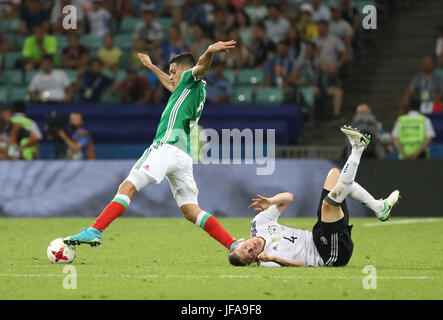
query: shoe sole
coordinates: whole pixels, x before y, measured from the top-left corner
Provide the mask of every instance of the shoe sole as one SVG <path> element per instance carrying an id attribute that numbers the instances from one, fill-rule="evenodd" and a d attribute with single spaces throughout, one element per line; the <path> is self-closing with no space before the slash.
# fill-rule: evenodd
<path id="1" fill-rule="evenodd" d="M 64 243 L 68 245 L 72 245 L 74 246 L 78 245 L 78 246 L 82 244 L 88 244 L 92 246 L 90 247 L 95 247 L 101 245 L 101 242 L 97 241 L 89 242 L 78 240 L 63 240 Z"/>
<path id="2" fill-rule="evenodd" d="M 368 137 L 364 134 L 359 131 L 358 129 L 349 127 L 347 126 L 343 126 L 339 128 L 342 132 L 350 138 L 351 137 L 356 137 L 361 143 L 362 141 L 365 143 L 365 147 L 366 147 L 370 144 L 371 140 L 370 137 Z"/>

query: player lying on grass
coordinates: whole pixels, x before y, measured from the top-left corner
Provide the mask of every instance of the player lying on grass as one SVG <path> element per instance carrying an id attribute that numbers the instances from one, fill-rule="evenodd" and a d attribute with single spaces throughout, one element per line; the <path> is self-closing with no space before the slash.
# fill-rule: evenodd
<path id="1" fill-rule="evenodd" d="M 281 225 L 277 222 L 280 215 L 290 204 L 293 200 L 293 195 L 289 193 L 281 193 L 269 198 L 258 196 L 249 207 L 257 211 L 262 211 L 253 218 L 251 225 L 251 238 L 245 240 L 241 239 L 228 255 L 230 264 L 237 266 L 242 266 L 257 262 L 259 266 L 273 267 L 282 266 L 293 266 L 297 267 L 314 266 L 318 267 L 329 266 L 346 266 L 350 259 L 353 251 L 353 242 L 351 238 L 352 225 L 349 225 L 349 215 L 345 199 L 349 197 L 369 207 L 380 221 L 385 221 L 389 218 L 392 208 L 397 202 L 399 198 L 399 191 L 395 189 L 386 200 L 376 200 L 362 187 L 354 181 L 362 153 L 370 142 L 370 137 L 361 133 L 356 129 L 344 126 L 340 130 L 349 137 L 352 148 L 352 152 L 341 173 L 337 168 L 330 170 L 324 185 L 317 214 L 318 220 L 314 226 L 312 232 L 290 228 Z"/>
<path id="2" fill-rule="evenodd" d="M 161 117 L 157 132 L 153 142 L 136 163 L 127 177 L 119 187 L 117 195 L 88 229 L 82 229 L 82 232 L 64 239 L 65 244 L 78 245 L 84 243 L 92 245 L 98 245 L 102 243 L 101 233 L 106 229 L 111 222 L 125 212 L 135 194 L 146 186 L 160 183 L 166 176 L 168 180 L 174 197 L 185 218 L 203 229 L 216 240 L 229 249 L 235 245 L 236 241 L 221 225 L 214 217 L 199 208 L 197 198 L 198 190 L 193 175 L 190 140 L 190 132 L 201 116 L 206 96 L 206 83 L 202 78 L 209 69 L 215 53 L 228 52 L 235 47 L 236 42 L 232 40 L 225 42 L 219 42 L 212 44 L 200 58 L 196 65 L 192 55 L 188 53 L 183 53 L 170 58 L 169 75 L 157 68 L 151 61 L 148 55 L 139 54 L 139 58 L 145 66 L 154 72 L 164 87 L 172 93 Z"/>

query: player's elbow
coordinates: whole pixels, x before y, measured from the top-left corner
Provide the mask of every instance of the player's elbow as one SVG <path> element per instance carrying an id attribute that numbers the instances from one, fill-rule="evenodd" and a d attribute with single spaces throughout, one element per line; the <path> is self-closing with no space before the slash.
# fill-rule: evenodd
<path id="1" fill-rule="evenodd" d="M 291 202 L 295 201 L 294 200 L 294 196 L 293 193 L 289 192 L 287 192 L 288 201 Z"/>

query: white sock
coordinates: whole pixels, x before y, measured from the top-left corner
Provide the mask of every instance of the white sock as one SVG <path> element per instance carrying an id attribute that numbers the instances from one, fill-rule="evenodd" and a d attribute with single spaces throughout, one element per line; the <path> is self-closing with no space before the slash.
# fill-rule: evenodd
<path id="1" fill-rule="evenodd" d="M 364 150 L 363 146 L 359 148 L 354 147 L 347 161 L 342 170 L 340 175 L 339 180 L 336 185 L 331 191 L 328 195 L 329 200 L 332 200 L 330 204 L 337 205 L 343 202 L 350 192 L 356 175 L 361 156 Z"/>
<path id="2" fill-rule="evenodd" d="M 349 195 L 349 197 L 356 201 L 361 203 L 371 209 L 374 213 L 378 213 L 384 210 L 384 204 L 382 200 L 378 200 L 374 199 L 372 195 L 360 185 L 356 182 L 353 182 Z"/>

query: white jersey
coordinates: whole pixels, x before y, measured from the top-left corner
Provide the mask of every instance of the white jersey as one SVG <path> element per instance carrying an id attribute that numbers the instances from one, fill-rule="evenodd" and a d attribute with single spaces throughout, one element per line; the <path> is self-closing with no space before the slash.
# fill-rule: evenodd
<path id="1" fill-rule="evenodd" d="M 318 252 L 313 240 L 312 232 L 286 227 L 277 223 L 280 213 L 276 206 L 272 205 L 266 210 L 261 212 L 255 217 L 251 223 L 251 237 L 262 237 L 265 241 L 264 252 L 274 255 L 278 257 L 301 261 L 307 266 L 312 266 L 323 267 L 324 263 Z M 277 267 L 281 265 L 274 262 L 262 262 L 258 260 L 259 266 L 270 267 Z"/>

